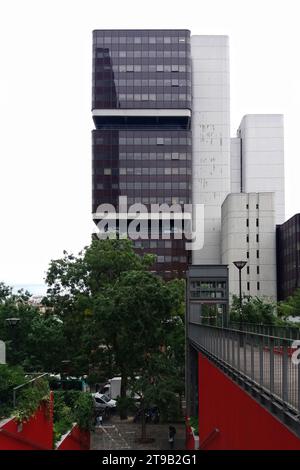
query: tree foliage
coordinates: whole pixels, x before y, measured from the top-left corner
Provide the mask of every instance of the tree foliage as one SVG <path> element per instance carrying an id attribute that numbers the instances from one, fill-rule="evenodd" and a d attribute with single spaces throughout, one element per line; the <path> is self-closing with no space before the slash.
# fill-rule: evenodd
<path id="1" fill-rule="evenodd" d="M 297 289 L 292 296 L 288 297 L 287 300 L 279 302 L 278 307 L 278 314 L 281 319 L 285 321 L 290 317 L 299 317 L 300 315 L 300 289 Z"/>
<path id="2" fill-rule="evenodd" d="M 266 300 L 256 297 L 244 296 L 242 300 L 242 306 L 241 310 L 238 296 L 233 296 L 231 309 L 230 312 L 230 321 L 233 322 L 256 323 L 259 324 L 272 325 L 276 323 L 276 305 Z"/>
<path id="3" fill-rule="evenodd" d="M 175 325 L 177 330 L 183 329 L 183 301 L 184 285 L 178 281 L 166 283 L 148 270 L 154 259 L 151 255 L 139 256 L 134 252 L 131 241 L 125 240 L 93 240 L 90 246 L 84 249 L 77 257 L 65 253 L 63 259 L 52 261 L 47 274 L 48 289 L 47 304 L 52 306 L 56 315 L 62 319 L 68 339 L 68 345 L 65 351 L 67 356 L 72 360 L 73 366 L 79 369 L 89 363 L 92 368 L 98 365 L 111 373 L 121 374 L 121 398 L 125 400 L 129 379 L 135 376 L 138 371 L 142 370 L 148 356 L 156 353 L 164 345 L 171 331 L 171 326 Z M 69 338 L 73 338 L 77 346 L 77 354 L 70 355 L 75 350 Z M 181 318 L 180 323 L 173 322 L 176 315 Z M 121 416 L 127 416 L 125 410 Z M 175 360 L 179 361 L 178 352 Z M 181 342 L 184 337 L 181 331 Z"/>

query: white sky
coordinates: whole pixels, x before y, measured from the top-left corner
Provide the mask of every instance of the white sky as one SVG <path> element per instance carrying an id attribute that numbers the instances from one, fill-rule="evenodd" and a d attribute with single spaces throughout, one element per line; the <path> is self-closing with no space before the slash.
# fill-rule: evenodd
<path id="1" fill-rule="evenodd" d="M 299 13 L 300 4 L 299 0 L 205 0 L 153 0 L 149 1 L 135 0 L 2 0 L 0 4 L 0 207 L 1 213 L 0 252 L 0 279 L 11 284 L 42 284 L 49 259 L 61 257 L 63 249 L 77 252 L 88 243 L 94 227 L 91 221 L 91 148 L 90 133 L 93 128 L 90 109 L 91 99 L 92 30 L 106 28 L 188 28 L 195 34 L 226 34 L 230 36 L 231 56 L 231 127 L 233 136 L 243 115 L 249 113 L 283 113 L 285 117 L 286 211 L 287 218 L 300 211 L 299 157 L 300 61 L 299 47 L 300 43 Z"/>

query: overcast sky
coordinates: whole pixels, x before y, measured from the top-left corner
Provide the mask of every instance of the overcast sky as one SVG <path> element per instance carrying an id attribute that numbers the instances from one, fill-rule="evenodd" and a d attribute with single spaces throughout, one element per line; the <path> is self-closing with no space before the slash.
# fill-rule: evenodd
<path id="1" fill-rule="evenodd" d="M 42 284 L 49 259 L 60 257 L 64 249 L 77 252 L 89 242 L 93 226 L 91 219 L 91 150 L 90 133 L 93 126 L 91 116 L 91 70 L 92 30 L 106 28 L 187 28 L 194 34 L 225 34 L 230 36 L 231 60 L 231 128 L 233 136 L 243 115 L 249 113 L 283 113 L 285 117 L 286 211 L 287 218 L 300 211 L 299 155 L 300 63 L 299 47 L 300 37 L 298 0 L 208 0 L 153 0 L 149 1 L 125 0 L 104 1 L 84 0 L 0 0 L 0 199 L 1 209 L 0 257 L 0 279 L 10 284 Z"/>

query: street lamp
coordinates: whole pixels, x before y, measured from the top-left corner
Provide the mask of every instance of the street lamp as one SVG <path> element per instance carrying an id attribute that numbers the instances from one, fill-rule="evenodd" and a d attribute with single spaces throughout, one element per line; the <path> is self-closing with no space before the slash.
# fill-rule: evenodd
<path id="1" fill-rule="evenodd" d="M 9 317 L 11 318 L 6 318 L 6 322 L 7 322 L 9 326 L 13 327 L 17 325 L 20 320 L 20 318 L 16 317 Z"/>
<path id="2" fill-rule="evenodd" d="M 12 351 L 13 351 L 16 346 L 17 341 L 16 340 L 16 331 L 17 333 L 16 327 L 18 324 L 20 320 L 20 318 L 18 317 L 9 317 L 5 319 L 5 320 L 7 324 L 10 328 L 11 329 L 11 333 Z"/>
<path id="3" fill-rule="evenodd" d="M 247 263 L 246 261 L 234 261 L 233 263 L 239 271 L 239 299 L 240 317 L 240 328 L 241 330 L 242 316 L 242 289 L 241 276 L 241 272 Z"/>

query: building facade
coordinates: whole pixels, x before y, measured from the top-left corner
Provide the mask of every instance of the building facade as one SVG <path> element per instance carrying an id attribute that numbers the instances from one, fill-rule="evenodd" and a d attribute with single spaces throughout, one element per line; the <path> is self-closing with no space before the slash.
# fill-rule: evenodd
<path id="1" fill-rule="evenodd" d="M 278 300 L 283 300 L 292 295 L 296 289 L 300 288 L 300 214 L 298 213 L 284 223 L 277 226 L 277 270 L 278 292 Z"/>
<path id="2" fill-rule="evenodd" d="M 185 204 L 204 205 L 203 233 L 205 242 L 201 250 L 186 251 L 185 240 L 175 236 L 174 224 L 166 231 L 159 222 L 158 237 L 152 238 L 149 225 L 143 229 L 145 237 L 133 240 L 138 253 L 150 252 L 157 256 L 153 270 L 168 278 L 184 276 L 189 263 L 197 265 L 229 264 L 229 293 L 237 293 L 237 275 L 232 264 L 236 256 L 242 257 L 248 264 L 242 274 L 246 293 L 276 298 L 275 241 L 276 224 L 284 222 L 284 178 L 283 115 L 246 115 L 242 120 L 235 138 L 230 139 L 230 97 L 229 40 L 227 36 L 191 36 L 189 30 L 97 30 L 93 32 L 93 67 L 92 112 L 95 128 L 92 133 L 93 175 L 92 201 L 94 218 L 100 204 L 111 204 L 119 211 L 119 196 L 126 196 L 128 206 L 143 204 L 142 211 L 148 212 L 154 204 L 179 205 L 182 209 Z M 236 216 L 239 211 L 240 220 L 249 220 L 249 227 L 240 226 L 232 235 L 231 221 L 237 223 Z M 258 249 L 261 257 L 259 267 L 255 257 Z M 266 254 L 268 249 L 269 263 L 262 261 Z M 260 227 L 254 226 L 258 215 Z M 269 236 L 269 246 L 265 247 L 265 240 Z M 265 210 L 261 206 L 265 204 L 269 207 Z"/>
<path id="3" fill-rule="evenodd" d="M 178 204 L 182 206 L 191 203 L 192 191 L 191 74 L 190 32 L 186 30 L 101 30 L 93 32 L 93 88 L 92 113 L 96 129 L 93 132 L 93 214 L 101 203 L 111 203 L 118 209 L 119 196 L 126 196 L 128 206 L 142 203 L 149 212 L 151 204 Z M 161 234 L 159 239 L 140 239 L 135 241 L 135 246 L 138 252 L 142 253 L 146 251 L 157 255 L 157 261 L 153 269 L 168 278 L 185 274 L 188 261 L 184 240 L 175 239 L 171 228 L 169 233 Z"/>
<path id="4" fill-rule="evenodd" d="M 230 191 L 230 84 L 229 61 L 229 38 L 225 36 L 192 36 L 191 41 L 192 73 L 192 130 L 193 152 L 193 187 L 192 192 L 194 204 L 204 204 L 204 245 L 201 250 L 192 252 L 192 258 L 193 264 L 221 264 L 221 206 L 225 198 Z"/>
<path id="5" fill-rule="evenodd" d="M 239 294 L 239 273 L 233 262 L 239 260 L 246 261 L 246 265 L 242 270 L 242 295 L 264 297 L 270 300 L 276 300 L 277 291 L 276 276 L 276 247 L 274 193 L 263 192 L 265 193 L 232 193 L 227 196 L 222 206 L 222 263 L 228 265 L 229 271 L 229 282 L 230 296 Z"/>

